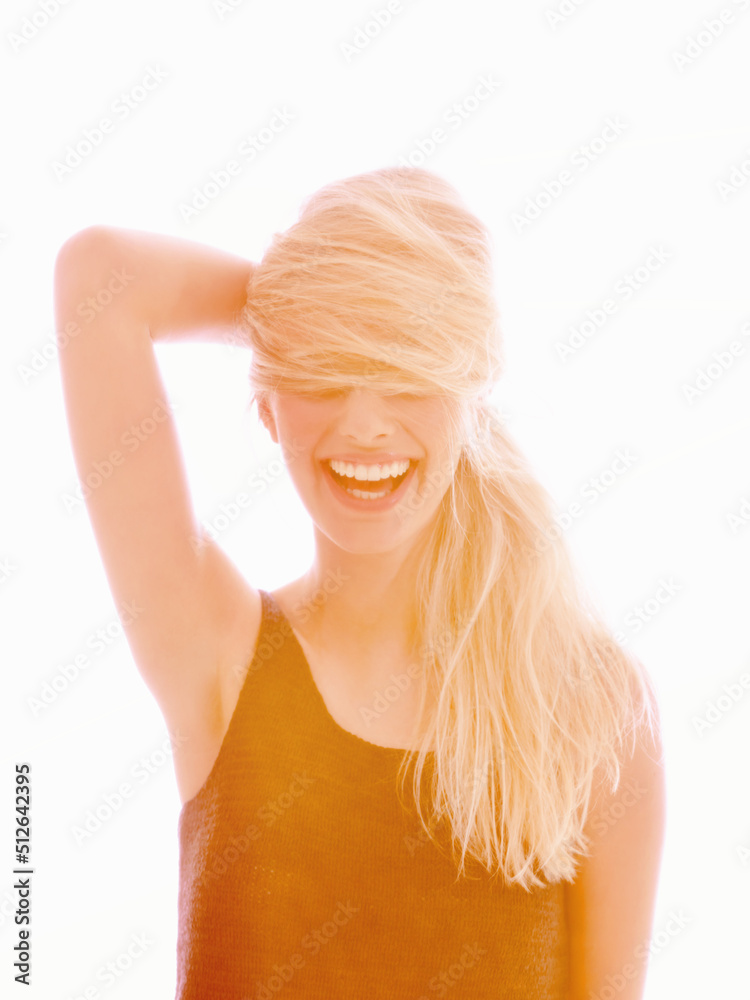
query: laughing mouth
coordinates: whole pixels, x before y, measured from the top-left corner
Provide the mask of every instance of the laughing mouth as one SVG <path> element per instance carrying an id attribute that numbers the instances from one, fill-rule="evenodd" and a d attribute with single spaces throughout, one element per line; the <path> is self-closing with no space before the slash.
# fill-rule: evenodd
<path id="1" fill-rule="evenodd" d="M 415 463 L 411 460 L 403 460 L 381 465 L 357 465 L 333 459 L 326 463 L 329 471 L 335 482 L 349 494 L 357 498 L 367 500 L 375 500 L 383 498 L 396 490 L 406 478 Z"/>

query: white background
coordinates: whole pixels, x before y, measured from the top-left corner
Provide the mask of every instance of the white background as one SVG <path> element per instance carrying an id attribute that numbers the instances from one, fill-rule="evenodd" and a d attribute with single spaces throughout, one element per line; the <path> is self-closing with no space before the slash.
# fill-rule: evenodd
<path id="1" fill-rule="evenodd" d="M 582 504 L 565 535 L 606 618 L 646 663 L 659 693 L 667 761 L 669 815 L 646 996 L 747 998 L 750 865 L 748 783 L 750 692 L 721 701 L 713 723 L 698 730 L 696 720 L 750 669 L 747 628 L 750 533 L 750 363 L 749 226 L 750 122 L 747 111 L 750 5 L 693 0 L 490 3 L 402 0 L 382 29 L 371 18 L 386 3 L 167 0 L 45 2 L 51 17 L 31 3 L 7 2 L 2 11 L 2 194 L 0 212 L 3 337 L 0 395 L 2 411 L 2 757 L 3 833 L 0 851 L 0 991 L 29 998 L 122 997 L 170 998 L 174 991 L 179 803 L 170 762 L 160 751 L 166 730 L 123 640 L 84 506 L 64 501 L 76 485 L 53 338 L 52 273 L 56 251 L 72 232 L 94 223 L 172 233 L 258 260 L 272 234 L 292 223 L 301 199 L 326 181 L 408 159 L 447 177 L 492 230 L 508 362 L 497 403 L 560 509 Z M 263 469 L 273 483 L 219 538 L 252 583 L 270 590 L 305 570 L 311 553 L 311 529 L 271 446 L 247 406 L 247 353 L 219 345 L 160 345 L 158 358 L 175 410 L 197 512 L 208 523 Z M 12 787 L 14 762 L 29 761 L 33 777 L 33 986 L 28 990 L 12 982 Z M 187 221 L 181 209 L 277 110 L 294 117 L 207 207 Z M 97 832 L 77 842 L 73 829 L 125 780 L 137 791 Z M 557 345 L 609 296 L 619 308 L 564 360 Z M 99 978 L 104 964 L 126 954 L 134 934 L 146 934 L 149 948 L 112 987 Z M 115 128 L 70 170 L 53 166 L 108 115 Z M 630 466 L 592 503 L 581 491 L 610 468 L 618 450 L 631 452 Z M 699 394 L 684 391 L 735 340 L 743 349 Z M 89 666 L 40 709 L 41 692 L 83 651 Z M 573 180 L 523 227 L 512 217 L 545 202 L 544 186 L 567 168 Z M 609 117 L 622 131 L 582 169 L 578 149 L 601 135 Z M 614 289 L 640 266 L 643 283 L 628 300 Z M 115 636 L 102 653 L 92 652 L 98 628 Z M 446 139 L 429 150 L 422 141 L 441 125 Z M 457 101 L 465 116 L 456 128 L 445 117 Z M 147 781 L 134 777 L 142 758 L 153 768 Z M 641 629 L 627 623 L 651 599 Z M 116 110 L 124 93 L 137 105 L 125 115 Z M 661 581 L 671 582 L 671 600 L 657 601 Z M 488 76 L 498 83 L 490 96 L 476 86 Z M 136 88 L 160 74 L 165 78 L 149 92 Z M 668 259 L 655 268 L 652 247 Z"/>

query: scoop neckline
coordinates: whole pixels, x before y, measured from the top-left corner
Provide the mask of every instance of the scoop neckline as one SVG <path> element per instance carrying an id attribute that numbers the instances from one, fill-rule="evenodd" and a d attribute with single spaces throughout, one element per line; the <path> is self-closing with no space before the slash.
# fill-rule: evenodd
<path id="1" fill-rule="evenodd" d="M 318 708 L 320 715 L 325 718 L 328 728 L 336 732 L 353 746 L 357 745 L 368 752 L 383 756 L 402 756 L 410 752 L 410 748 L 394 747 L 388 747 L 373 743 L 344 728 L 333 718 L 317 685 L 311 670 L 309 662 L 299 639 L 291 623 L 271 591 L 263 591 L 269 599 L 276 612 L 283 620 L 288 628 L 297 654 L 303 666 L 303 677 Z M 428 756 L 432 755 L 435 751 L 427 751 Z"/>

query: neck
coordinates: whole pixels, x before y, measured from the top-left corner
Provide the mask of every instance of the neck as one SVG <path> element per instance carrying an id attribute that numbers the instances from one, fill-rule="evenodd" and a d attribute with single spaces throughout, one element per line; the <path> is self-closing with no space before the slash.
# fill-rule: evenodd
<path id="1" fill-rule="evenodd" d="M 316 555 L 312 566 L 300 582 L 301 599 L 294 603 L 301 609 L 300 618 L 306 622 L 305 631 L 321 647 L 332 643 L 343 652 L 349 650 L 369 659 L 379 659 L 385 655 L 398 661 L 415 656 L 418 643 L 418 609 L 416 576 L 420 547 L 412 544 L 407 548 L 372 554 L 352 554 L 333 545 L 327 537 L 320 535 L 316 540 Z"/>

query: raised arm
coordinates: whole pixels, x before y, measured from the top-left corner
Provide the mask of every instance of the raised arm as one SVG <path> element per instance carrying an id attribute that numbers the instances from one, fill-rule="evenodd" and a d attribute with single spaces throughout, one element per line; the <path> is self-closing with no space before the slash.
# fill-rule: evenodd
<path id="1" fill-rule="evenodd" d="M 132 321 L 148 331 L 153 341 L 184 339 L 211 341 L 225 340 L 235 332 L 239 313 L 245 301 L 246 287 L 254 266 L 252 262 L 199 243 L 148 232 L 94 225 L 75 234 L 59 250 L 55 273 L 55 296 L 58 325 L 71 319 L 88 328 L 91 312 L 110 312 L 105 293 L 95 302 L 96 293 L 113 287 L 112 304 L 121 309 L 127 303 Z M 71 301 L 69 293 L 80 287 L 94 297 L 87 308 Z M 98 277 L 100 284 L 95 290 L 92 286 Z"/>
<path id="2" fill-rule="evenodd" d="M 223 340 L 234 331 L 253 263 L 188 241 L 128 230 L 94 226 L 72 236 L 59 251 L 55 269 L 56 329 L 68 333 L 59 355 L 65 403 L 77 471 L 106 573 L 137 666 L 161 707 L 170 731 L 187 737 L 176 776 L 184 799 L 198 789 L 190 781 L 216 749 L 226 723 L 222 682 L 228 640 L 238 626 L 252 632 L 254 621 L 238 622 L 241 611 L 226 595 L 241 580 L 235 567 L 214 542 L 204 536 L 194 512 L 169 401 L 157 365 L 153 340 Z M 253 589 L 258 623 L 260 619 L 260 597 Z"/>

